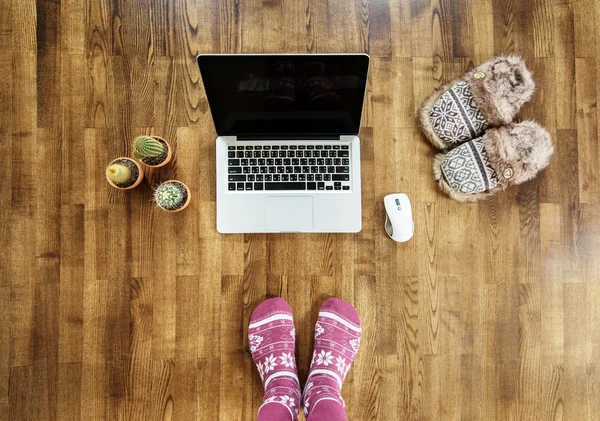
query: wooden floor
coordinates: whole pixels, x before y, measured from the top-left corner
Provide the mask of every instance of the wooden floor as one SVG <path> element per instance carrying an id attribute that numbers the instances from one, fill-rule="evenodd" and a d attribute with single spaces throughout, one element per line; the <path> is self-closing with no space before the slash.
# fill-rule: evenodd
<path id="1" fill-rule="evenodd" d="M 600 3 L 596 0 L 559 1 L 547 0 L 355 0 L 144 0 L 0 0 L 0 420 L 253 420 L 263 394 L 251 358 L 245 331 L 252 309 L 266 297 L 283 296 L 295 310 L 300 378 L 305 381 L 310 361 L 312 330 L 320 304 L 329 296 L 338 296 L 356 305 L 364 325 L 364 340 L 344 390 L 350 420 L 600 420 L 600 153 L 597 103 L 600 93 Z M 215 228 L 215 133 L 194 56 L 200 52 L 368 52 L 372 59 L 362 129 L 363 231 L 355 235 L 219 235 Z M 499 52 L 523 54 L 539 86 L 533 101 L 522 109 L 521 118 L 535 118 L 549 130 L 557 147 L 554 159 L 539 179 L 480 204 L 457 204 L 437 192 L 431 173 L 432 151 L 418 131 L 414 113 L 431 91 Z M 128 194 L 111 189 L 104 180 L 103 169 L 112 158 L 129 154 L 133 137 L 154 132 L 176 144 L 176 165 L 150 175 L 150 184 L 175 176 L 189 185 L 194 199 L 182 214 L 168 214 L 153 207 L 148 183 Z M 416 234 L 406 245 L 390 242 L 383 229 L 383 195 L 401 190 L 413 200 Z"/>

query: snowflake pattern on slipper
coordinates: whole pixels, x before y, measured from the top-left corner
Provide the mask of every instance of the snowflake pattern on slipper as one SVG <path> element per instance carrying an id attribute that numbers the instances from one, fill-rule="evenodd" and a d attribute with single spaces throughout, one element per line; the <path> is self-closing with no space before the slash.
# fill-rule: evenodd
<path id="1" fill-rule="evenodd" d="M 452 188 L 462 193 L 479 193 L 489 190 L 498 186 L 499 182 L 497 174 L 490 165 L 488 155 L 484 147 L 483 138 L 480 137 L 457 147 L 446 154 L 441 165 L 443 177 Z"/>
<path id="2" fill-rule="evenodd" d="M 437 135 L 444 141 L 451 144 L 456 144 L 461 143 L 476 137 L 482 135 L 488 126 L 488 123 L 476 104 L 469 86 L 467 82 L 460 81 L 453 85 L 436 100 L 433 105 L 429 114 L 432 126 Z"/>

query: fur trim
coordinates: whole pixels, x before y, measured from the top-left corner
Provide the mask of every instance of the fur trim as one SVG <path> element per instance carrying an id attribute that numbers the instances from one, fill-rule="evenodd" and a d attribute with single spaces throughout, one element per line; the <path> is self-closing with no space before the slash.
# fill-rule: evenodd
<path id="1" fill-rule="evenodd" d="M 511 186 L 520 184 L 532 179 L 548 165 L 554 149 L 549 133 L 535 121 L 525 121 L 520 123 L 513 123 L 506 126 L 488 130 L 484 136 L 484 144 L 491 165 L 498 175 L 499 180 L 503 189 Z M 503 177 L 504 171 L 512 171 L 512 176 L 508 178 Z"/>
<path id="2" fill-rule="evenodd" d="M 441 153 L 434 156 L 433 167 L 434 178 L 438 181 L 439 188 L 445 193 L 453 199 L 457 201 L 466 203 L 471 202 L 477 202 L 486 199 L 501 190 L 499 186 L 486 192 L 481 193 L 469 194 L 460 192 L 452 188 L 444 179 L 441 167 L 445 154 Z"/>
<path id="3" fill-rule="evenodd" d="M 434 129 L 432 123 L 431 125 L 430 113 L 434 103 L 445 91 L 447 91 L 454 82 L 452 82 L 435 91 L 424 103 L 420 109 L 418 115 L 422 132 L 424 133 L 427 139 L 433 146 L 441 150 L 445 150 L 450 146 L 438 136 Z"/>
<path id="4" fill-rule="evenodd" d="M 535 84 L 530 71 L 526 68 L 524 60 L 517 56 L 499 56 L 484 63 L 464 75 L 463 79 L 469 83 L 475 102 L 492 127 L 511 123 L 523 104 L 530 100 L 535 90 Z M 475 75 L 480 72 L 484 73 L 486 77 L 476 80 Z"/>

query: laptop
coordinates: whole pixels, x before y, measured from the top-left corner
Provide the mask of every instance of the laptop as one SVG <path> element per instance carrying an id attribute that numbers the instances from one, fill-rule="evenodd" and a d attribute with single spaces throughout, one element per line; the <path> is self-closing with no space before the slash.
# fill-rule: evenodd
<path id="1" fill-rule="evenodd" d="M 233 54 L 229 55 L 199 55 L 197 59 L 217 134 L 216 147 L 216 170 L 217 230 L 221 233 L 342 232 L 359 232 L 361 228 L 361 192 L 359 131 L 370 57 L 365 54 Z"/>

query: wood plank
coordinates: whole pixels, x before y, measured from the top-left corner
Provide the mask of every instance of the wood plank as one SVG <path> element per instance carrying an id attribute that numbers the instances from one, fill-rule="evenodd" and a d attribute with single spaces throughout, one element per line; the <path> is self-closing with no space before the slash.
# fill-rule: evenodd
<path id="1" fill-rule="evenodd" d="M 576 100 L 577 108 L 578 154 L 579 160 L 578 168 L 579 172 L 579 195 L 581 203 L 597 203 L 600 197 L 600 187 L 597 183 L 600 177 L 600 148 L 598 142 L 598 133 L 597 110 L 596 104 L 597 98 L 596 71 L 597 73 L 596 59 L 576 59 L 575 65 L 577 90 Z"/>
<path id="2" fill-rule="evenodd" d="M 9 393 L 10 389 L 10 313 L 7 311 L 0 311 L 0 420 L 5 421 L 9 419 L 8 415 L 10 406 Z M 0 287 L 0 308 L 5 309 L 10 306 L 10 287 Z"/>
<path id="3" fill-rule="evenodd" d="M 81 376 L 81 363 L 67 363 L 58 365 L 58 391 L 57 414 L 58 419 L 64 419 L 79 420 L 81 412 L 81 385 L 82 381 Z"/>

